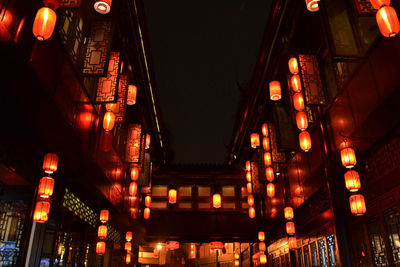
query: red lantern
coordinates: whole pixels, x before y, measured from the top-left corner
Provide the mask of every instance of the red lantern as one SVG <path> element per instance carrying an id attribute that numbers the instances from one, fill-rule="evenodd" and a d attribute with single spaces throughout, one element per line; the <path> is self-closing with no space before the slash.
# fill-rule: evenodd
<path id="1" fill-rule="evenodd" d="M 280 100 L 281 98 L 281 86 L 279 81 L 273 81 L 269 83 L 270 95 L 270 99 L 274 101 Z"/>
<path id="2" fill-rule="evenodd" d="M 319 0 L 306 0 L 306 4 L 307 8 L 310 12 L 315 12 L 319 10 L 319 3 L 318 5 Z"/>
<path id="3" fill-rule="evenodd" d="M 129 186 L 129 195 L 132 196 L 136 196 L 137 194 L 137 183 L 135 182 L 131 182 Z"/>
<path id="4" fill-rule="evenodd" d="M 129 85 L 128 87 L 127 98 L 127 104 L 130 105 L 134 105 L 136 103 L 137 91 L 137 87 L 133 85 Z"/>
<path id="5" fill-rule="evenodd" d="M 294 222 L 287 222 L 286 225 L 286 231 L 288 235 L 294 235 L 295 233 L 295 226 Z"/>
<path id="6" fill-rule="evenodd" d="M 106 14 L 110 12 L 112 3 L 112 0 L 95 0 L 94 7 L 94 8 L 98 13 L 102 14 Z"/>
<path id="7" fill-rule="evenodd" d="M 268 137 L 264 137 L 263 140 L 263 147 L 264 151 L 270 151 L 270 144 L 269 139 Z"/>
<path id="8" fill-rule="evenodd" d="M 128 201 L 130 207 L 134 207 L 136 205 L 137 197 L 138 196 L 129 196 L 127 197 Z"/>
<path id="9" fill-rule="evenodd" d="M 266 170 L 266 179 L 270 182 L 272 182 L 274 179 L 274 171 L 272 167 L 267 167 Z"/>
<path id="10" fill-rule="evenodd" d="M 236 260 L 240 259 L 240 254 L 239 253 L 235 253 L 234 256 L 234 257 Z M 236 242 L 235 242 L 234 246 L 235 248 L 239 248 L 240 247 L 240 243 Z"/>
<path id="11" fill-rule="evenodd" d="M 115 122 L 115 114 L 111 111 L 107 111 L 104 116 L 103 123 L 103 127 L 105 131 L 111 131 L 113 129 Z"/>
<path id="12" fill-rule="evenodd" d="M 219 194 L 214 194 L 213 197 L 213 207 L 216 208 L 220 208 L 222 204 L 221 195 Z"/>
<path id="13" fill-rule="evenodd" d="M 290 80 L 291 87 L 294 92 L 301 92 L 302 89 L 301 84 L 300 76 L 298 75 L 293 75 Z"/>
<path id="14" fill-rule="evenodd" d="M 255 219 L 255 211 L 254 207 L 250 207 L 248 211 L 249 215 L 249 218 L 253 219 L 254 217 Z"/>
<path id="15" fill-rule="evenodd" d="M 251 147 L 253 148 L 257 148 L 260 144 L 260 139 L 258 133 L 252 133 L 251 136 Z"/>
<path id="16" fill-rule="evenodd" d="M 361 187 L 360 177 L 359 176 L 358 172 L 354 171 L 355 170 L 350 170 L 346 172 L 344 176 L 345 180 L 346 187 L 350 192 L 354 192 L 358 191 Z"/>
<path id="17" fill-rule="evenodd" d="M 109 132 L 101 132 L 100 141 L 100 147 L 103 152 L 109 152 L 112 148 L 113 135 Z"/>
<path id="18" fill-rule="evenodd" d="M 108 232 L 107 226 L 103 225 L 100 225 L 98 229 L 98 237 L 101 239 L 106 239 L 107 237 L 107 230 Z"/>
<path id="19" fill-rule="evenodd" d="M 108 222 L 109 218 L 109 211 L 105 209 L 103 210 L 101 210 L 100 215 L 100 220 L 103 224 L 104 223 Z"/>
<path id="20" fill-rule="evenodd" d="M 269 135 L 268 129 L 268 125 L 269 124 L 265 123 L 263 124 L 262 125 L 262 133 L 264 137 L 268 137 Z"/>
<path id="21" fill-rule="evenodd" d="M 150 207 L 151 205 L 151 196 L 146 196 L 145 199 L 145 207 Z"/>
<path id="22" fill-rule="evenodd" d="M 145 149 L 149 149 L 150 148 L 151 138 L 150 134 L 146 134 L 145 145 Z"/>
<path id="23" fill-rule="evenodd" d="M 246 179 L 248 183 L 249 181 L 249 184 L 252 180 L 251 172 L 249 171 L 250 172 L 246 172 Z"/>
<path id="24" fill-rule="evenodd" d="M 254 196 L 252 195 L 248 195 L 247 197 L 247 201 L 249 206 L 254 206 Z"/>
<path id="25" fill-rule="evenodd" d="M 133 181 L 137 181 L 139 176 L 139 171 L 138 167 L 132 167 L 131 170 L 131 180 Z"/>
<path id="26" fill-rule="evenodd" d="M 126 231 L 126 241 L 130 242 L 132 240 L 133 236 L 132 232 L 128 231 L 127 233 Z"/>
<path id="27" fill-rule="evenodd" d="M 234 266 L 240 266 L 240 261 L 239 260 L 235 260 L 234 262 Z"/>
<path id="28" fill-rule="evenodd" d="M 33 25 L 33 29 L 32 30 L 34 35 L 38 40 L 42 41 L 50 38 L 51 37 L 55 27 L 57 18 L 55 11 L 50 8 L 46 7 L 42 7 L 37 11 Z"/>
<path id="29" fill-rule="evenodd" d="M 210 242 L 210 248 L 214 250 L 218 250 L 217 249 L 219 250 L 223 248 L 223 243 L 218 241 L 213 241 L 215 242 Z"/>
<path id="30" fill-rule="evenodd" d="M 374 8 L 378 10 L 380 7 L 385 6 L 389 6 L 391 1 L 389 0 L 370 0 L 371 3 Z"/>
<path id="31" fill-rule="evenodd" d="M 284 210 L 284 215 L 285 219 L 290 220 L 292 220 L 294 217 L 294 213 L 293 208 L 288 206 L 289 207 L 285 207 Z"/>
<path id="32" fill-rule="evenodd" d="M 292 250 L 296 250 L 297 248 L 297 242 L 296 237 L 289 237 L 288 240 L 289 249 Z"/>
<path id="33" fill-rule="evenodd" d="M 248 194 L 252 194 L 252 183 L 248 182 L 250 183 L 247 183 L 247 190 Z"/>
<path id="34" fill-rule="evenodd" d="M 259 245 L 259 251 L 263 252 L 266 251 L 266 244 L 264 242 L 260 242 Z"/>
<path id="35" fill-rule="evenodd" d="M 38 190 L 38 195 L 42 198 L 46 198 L 50 197 L 53 193 L 54 185 L 54 179 L 53 179 L 50 177 L 42 177 L 40 180 Z"/>
<path id="36" fill-rule="evenodd" d="M 171 204 L 175 204 L 177 201 L 177 190 L 173 189 L 170 189 L 168 194 L 169 198 L 169 203 Z"/>
<path id="37" fill-rule="evenodd" d="M 131 262 L 131 253 L 127 252 L 125 262 L 127 263 L 125 264 L 130 264 Z"/>
<path id="38" fill-rule="evenodd" d="M 138 218 L 138 209 L 136 208 L 130 208 L 130 210 L 131 218 L 136 219 Z"/>
<path id="39" fill-rule="evenodd" d="M 304 131 L 299 134 L 299 141 L 300 147 L 303 151 L 308 152 L 311 148 L 312 146 L 310 134 L 306 131 Z"/>
<path id="40" fill-rule="evenodd" d="M 165 245 L 168 250 L 175 250 L 179 249 L 179 242 L 177 241 L 167 241 Z"/>
<path id="41" fill-rule="evenodd" d="M 268 183 L 266 188 L 267 194 L 267 196 L 271 198 L 275 196 L 275 185 L 272 183 Z"/>
<path id="42" fill-rule="evenodd" d="M 49 153 L 45 155 L 43 163 L 43 169 L 45 172 L 46 173 L 51 174 L 57 170 L 58 164 L 58 158 L 57 154 L 53 153 Z"/>
<path id="43" fill-rule="evenodd" d="M 262 242 L 263 241 L 265 241 L 265 235 L 264 231 L 259 231 L 258 234 L 258 240 Z"/>
<path id="44" fill-rule="evenodd" d="M 397 35 L 399 33 L 400 29 L 400 25 L 398 17 L 396 12 L 394 8 L 390 6 L 382 6 L 378 11 L 376 15 L 377 24 L 378 24 L 381 34 L 386 37 L 393 37 Z"/>
<path id="45" fill-rule="evenodd" d="M 260 257 L 260 264 L 266 264 L 267 262 L 267 258 L 265 254 L 261 254 Z"/>
<path id="46" fill-rule="evenodd" d="M 296 114 L 296 123 L 299 130 L 303 131 L 307 129 L 308 127 L 308 119 L 306 113 L 302 111 L 301 111 Z"/>
<path id="47" fill-rule="evenodd" d="M 349 168 L 353 168 L 356 164 L 357 162 L 355 152 L 352 148 L 345 148 L 341 150 L 341 160 L 344 167 Z"/>
<path id="48" fill-rule="evenodd" d="M 38 223 L 43 223 L 47 221 L 50 210 L 51 205 L 50 202 L 46 201 L 38 201 L 36 204 L 34 212 L 33 219 Z"/>
<path id="49" fill-rule="evenodd" d="M 97 241 L 96 248 L 96 252 L 97 254 L 101 255 L 105 254 L 106 244 L 104 241 L 99 241 L 98 243 Z"/>
<path id="50" fill-rule="evenodd" d="M 293 98 L 293 103 L 295 110 L 300 111 L 304 110 L 305 109 L 305 105 L 304 100 L 302 93 L 295 93 L 292 98 Z"/>
<path id="51" fill-rule="evenodd" d="M 132 249 L 132 245 L 131 242 L 125 242 L 124 249 L 124 250 L 129 251 L 133 250 Z"/>
<path id="52" fill-rule="evenodd" d="M 265 166 L 270 166 L 272 163 L 271 153 L 269 152 L 265 152 L 264 155 L 264 162 Z"/>
<path id="53" fill-rule="evenodd" d="M 296 57 L 291 57 L 293 58 L 290 58 L 288 62 L 289 70 L 291 74 L 298 74 L 299 72 L 299 67 L 298 62 Z"/>
<path id="54" fill-rule="evenodd" d="M 360 194 L 356 194 L 351 196 L 350 195 L 349 202 L 350 200 L 350 205 L 351 213 L 357 216 L 360 216 L 365 214 L 366 212 L 366 206 L 364 196 Z"/>
<path id="55" fill-rule="evenodd" d="M 245 165 L 246 171 L 250 172 L 251 170 L 251 165 L 250 161 L 246 161 Z"/>
<path id="56" fill-rule="evenodd" d="M 150 208 L 146 208 L 144 209 L 144 213 L 143 216 L 145 220 L 146 218 L 146 220 L 150 218 Z"/>

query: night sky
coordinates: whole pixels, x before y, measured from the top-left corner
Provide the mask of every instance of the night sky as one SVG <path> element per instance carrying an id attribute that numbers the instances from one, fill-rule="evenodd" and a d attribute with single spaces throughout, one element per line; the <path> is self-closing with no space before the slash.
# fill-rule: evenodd
<path id="1" fill-rule="evenodd" d="M 237 86 L 237 81 L 243 87 L 247 86 L 250 81 L 258 55 L 269 11 L 270 0 L 144 0 L 147 25 L 150 41 L 150 45 L 162 116 L 163 124 L 167 129 L 174 154 L 174 163 L 187 164 L 197 164 L 206 163 L 221 164 L 226 162 L 227 152 L 225 145 L 229 144 L 231 139 L 235 117 L 239 105 L 240 92 Z"/>

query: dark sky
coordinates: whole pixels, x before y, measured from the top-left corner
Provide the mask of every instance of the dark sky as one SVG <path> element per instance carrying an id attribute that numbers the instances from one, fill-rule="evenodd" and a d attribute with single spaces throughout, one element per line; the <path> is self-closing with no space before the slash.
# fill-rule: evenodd
<path id="1" fill-rule="evenodd" d="M 232 134 L 234 122 L 234 117 L 238 108 L 240 94 L 236 81 L 245 87 L 251 79 L 254 66 L 256 62 L 268 14 L 271 0 L 144 0 L 147 24 L 149 34 L 151 51 L 163 122 L 170 134 L 175 163 L 190 164 L 210 163 L 219 164 L 226 162 L 227 151 L 225 145 L 229 145 Z"/>

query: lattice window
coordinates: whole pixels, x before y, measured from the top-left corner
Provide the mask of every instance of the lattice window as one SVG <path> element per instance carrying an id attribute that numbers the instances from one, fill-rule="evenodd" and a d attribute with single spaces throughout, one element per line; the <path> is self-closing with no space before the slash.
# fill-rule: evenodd
<path id="1" fill-rule="evenodd" d="M 277 142 L 277 138 L 275 126 L 271 122 L 269 125 L 269 130 L 271 147 L 272 161 L 278 163 L 284 163 L 285 161 L 285 154 L 279 152 Z"/>
<path id="2" fill-rule="evenodd" d="M 336 258 L 336 250 L 335 237 L 332 233 L 332 235 L 326 237 L 327 246 L 328 254 L 328 258 L 330 265 L 330 266 L 334 267 L 338 266 Z"/>
<path id="3" fill-rule="evenodd" d="M 73 213 L 84 221 L 86 222 L 93 227 L 96 227 L 97 223 L 97 214 L 78 198 L 72 193 L 67 189 L 65 189 L 65 193 L 64 197 L 63 206 L 65 207 Z"/>
<path id="4" fill-rule="evenodd" d="M 376 11 L 373 7 L 370 1 L 371 0 L 354 0 L 357 10 L 360 15 L 368 15 L 375 14 L 376 12 Z"/>
<path id="5" fill-rule="evenodd" d="M 116 243 L 121 243 L 122 237 L 120 233 L 113 227 L 109 224 L 107 224 L 108 232 L 108 238 L 112 240 Z"/>
<path id="6" fill-rule="evenodd" d="M 399 264 L 400 262 L 400 220 L 399 213 L 396 207 L 395 207 L 388 209 L 383 212 L 384 216 L 384 218 L 387 228 L 389 236 L 391 249 L 392 251 L 393 257 L 395 264 Z"/>
<path id="7" fill-rule="evenodd" d="M 311 258 L 312 266 L 317 266 L 318 264 L 318 254 L 317 245 L 315 241 L 310 244 Z"/>
<path id="8" fill-rule="evenodd" d="M 126 74 L 121 74 L 120 76 L 119 83 L 117 103 L 111 105 L 111 109 L 115 115 L 116 116 L 115 121 L 117 123 L 124 123 L 125 121 L 127 106 L 127 93 L 128 79 L 128 75 Z"/>
<path id="9" fill-rule="evenodd" d="M 386 255 L 386 249 L 384 241 L 381 233 L 381 229 L 378 217 L 374 217 L 369 220 L 367 224 L 369 237 L 373 251 L 374 257 L 375 266 L 388 266 L 388 261 Z"/>
<path id="10" fill-rule="evenodd" d="M 299 62 L 301 69 L 301 73 L 304 87 L 304 91 L 307 104 L 314 104 L 318 105 L 326 103 L 325 95 L 323 89 L 319 68 L 318 59 L 316 55 L 299 55 Z"/>
<path id="11" fill-rule="evenodd" d="M 140 163 L 141 155 L 141 146 L 142 140 L 141 129 L 141 125 L 137 124 L 133 124 L 128 126 L 128 133 L 126 146 L 126 150 L 125 161 L 129 163 L 133 163 L 136 164 Z"/>
<path id="12" fill-rule="evenodd" d="M 318 249 L 319 253 L 320 265 L 318 266 L 327 267 L 328 267 L 328 261 L 327 257 L 326 248 L 325 239 L 322 239 L 318 240 Z"/>
<path id="13" fill-rule="evenodd" d="M 106 77 L 99 78 L 98 84 L 95 101 L 97 104 L 115 102 L 117 101 L 118 90 L 119 86 L 119 78 L 121 63 L 120 56 L 120 52 L 111 52 L 109 61 L 108 65 L 108 69 Z"/>

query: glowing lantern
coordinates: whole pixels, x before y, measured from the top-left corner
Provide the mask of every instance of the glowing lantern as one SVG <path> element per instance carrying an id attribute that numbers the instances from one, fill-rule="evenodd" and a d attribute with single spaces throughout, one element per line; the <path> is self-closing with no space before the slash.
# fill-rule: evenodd
<path id="1" fill-rule="evenodd" d="M 129 85 L 128 87 L 127 98 L 127 105 L 134 105 L 136 103 L 137 91 L 137 87 L 133 85 Z"/>
<path id="2" fill-rule="evenodd" d="M 308 121 L 306 113 L 302 111 L 301 111 L 296 114 L 296 123 L 299 130 L 303 131 L 307 129 L 308 127 Z"/>
<path id="3" fill-rule="evenodd" d="M 47 221 L 50 210 L 51 205 L 50 202 L 44 201 L 38 201 L 36 204 L 34 212 L 33 219 L 38 223 L 43 223 Z"/>
<path id="4" fill-rule="evenodd" d="M 281 86 L 279 81 L 273 81 L 269 83 L 270 97 L 271 100 L 276 101 L 281 99 Z"/>
<path id="5" fill-rule="evenodd" d="M 167 241 L 166 244 L 165 243 L 167 249 L 170 250 L 175 250 L 179 249 L 179 242 L 177 241 Z"/>
<path id="6" fill-rule="evenodd" d="M 302 89 L 301 84 L 300 76 L 298 75 L 293 75 L 290 80 L 291 87 L 294 92 L 301 92 Z"/>
<path id="7" fill-rule="evenodd" d="M 138 167 L 132 167 L 131 170 L 131 180 L 136 181 L 138 180 L 139 175 L 139 171 Z"/>
<path id="8" fill-rule="evenodd" d="M 254 204 L 254 196 L 252 195 L 248 195 L 247 197 L 247 201 L 249 206 L 253 206 Z"/>
<path id="9" fill-rule="evenodd" d="M 38 190 L 38 195 L 43 198 L 47 198 L 51 196 L 53 194 L 54 184 L 54 179 L 53 179 L 50 177 L 42 177 L 40 180 Z"/>
<path id="10" fill-rule="evenodd" d="M 378 10 L 379 8 L 383 6 L 387 6 L 391 4 L 389 3 L 392 1 L 388 0 L 370 0 L 371 3 L 374 8 Z"/>
<path id="11" fill-rule="evenodd" d="M 126 241 L 130 242 L 132 240 L 133 236 L 132 232 L 128 231 L 127 233 L 126 231 Z"/>
<path id="12" fill-rule="evenodd" d="M 270 149 L 270 144 L 269 139 L 268 137 L 264 137 L 263 140 L 263 147 L 264 151 L 269 151 Z"/>
<path id="13" fill-rule="evenodd" d="M 265 233 L 263 231 L 259 231 L 258 234 L 258 240 L 260 241 L 264 241 L 265 239 Z"/>
<path id="14" fill-rule="evenodd" d="M 275 185 L 272 183 L 268 183 L 266 188 L 267 194 L 267 196 L 271 198 L 275 196 Z"/>
<path id="15" fill-rule="evenodd" d="M 345 148 L 341 150 L 341 160 L 344 167 L 349 168 L 353 168 L 356 164 L 357 162 L 355 152 L 352 148 Z"/>
<path id="16" fill-rule="evenodd" d="M 295 226 L 294 222 L 287 222 L 286 225 L 286 231 L 288 235 L 294 235 L 295 233 Z"/>
<path id="17" fill-rule="evenodd" d="M 350 200 L 350 205 L 351 213 L 357 216 L 360 216 L 365 214 L 366 212 L 366 206 L 364 196 L 360 194 L 356 194 L 351 196 L 350 195 L 349 202 Z"/>
<path id="18" fill-rule="evenodd" d="M 99 241 L 98 243 L 97 241 L 96 248 L 96 252 L 97 254 L 101 255 L 105 254 L 106 244 L 104 241 Z"/>
<path id="19" fill-rule="evenodd" d="M 245 170 L 249 172 L 250 170 L 251 172 L 251 165 L 250 161 L 246 161 L 245 168 L 247 169 Z"/>
<path id="20" fill-rule="evenodd" d="M 344 175 L 346 187 L 350 192 L 355 192 L 359 190 L 361 186 L 360 178 L 358 172 L 357 172 L 353 170 L 348 170 Z"/>
<path id="21" fill-rule="evenodd" d="M 266 249 L 266 244 L 264 242 L 260 242 L 259 245 L 259 251 L 264 252 Z"/>
<path id="22" fill-rule="evenodd" d="M 295 93 L 293 96 L 293 103 L 295 110 L 300 111 L 304 110 L 305 108 L 304 98 L 302 94 L 303 93 Z"/>
<path id="23" fill-rule="evenodd" d="M 291 74 L 298 74 L 299 72 L 299 67 L 298 62 L 296 57 L 291 57 L 293 58 L 290 58 L 288 62 L 289 70 Z"/>
<path id="24" fill-rule="evenodd" d="M 150 134 L 146 134 L 145 145 L 145 149 L 149 149 L 150 147 L 151 139 L 151 135 Z"/>
<path id="25" fill-rule="evenodd" d="M 294 212 L 292 207 L 285 207 L 284 210 L 284 215 L 285 219 L 290 220 L 292 220 L 294 217 Z"/>
<path id="26" fill-rule="evenodd" d="M 260 139 L 258 133 L 252 133 L 251 136 L 251 147 L 253 148 L 257 148 L 260 144 Z"/>
<path id="27" fill-rule="evenodd" d="M 169 199 L 169 203 L 171 204 L 175 204 L 177 200 L 177 190 L 174 189 L 170 189 L 168 195 Z"/>
<path id="28" fill-rule="evenodd" d="M 125 260 L 126 264 L 130 264 L 131 262 L 131 254 L 129 253 L 126 254 L 126 259 Z"/>
<path id="29" fill-rule="evenodd" d="M 58 164 L 58 158 L 57 154 L 53 153 L 49 153 L 45 155 L 43 163 L 43 167 L 42 167 L 45 172 L 46 173 L 51 174 L 57 170 Z"/>
<path id="30" fill-rule="evenodd" d="M 55 12 L 55 11 L 50 8 L 46 7 L 42 7 L 37 11 L 33 25 L 33 29 L 32 30 L 34 35 L 38 40 L 42 41 L 50 38 L 54 30 L 56 24 L 57 16 Z"/>
<path id="31" fill-rule="evenodd" d="M 377 24 L 378 24 L 381 34 L 386 37 L 394 37 L 400 30 L 400 25 L 398 17 L 394 8 L 390 6 L 384 6 L 379 9 L 376 15 Z"/>
<path id="32" fill-rule="evenodd" d="M 107 111 L 104 116 L 103 123 L 103 127 L 105 131 L 111 131 L 113 129 L 115 122 L 115 114 L 111 111 Z"/>
<path id="33" fill-rule="evenodd" d="M 146 220 L 150 218 L 150 208 L 146 208 L 144 209 L 144 213 L 143 216 L 145 220 L 146 218 Z"/>
<path id="34" fill-rule="evenodd" d="M 221 195 L 217 193 L 218 194 L 214 194 L 213 197 L 213 207 L 216 208 L 220 208 L 222 203 L 221 196 Z"/>
<path id="35" fill-rule="evenodd" d="M 131 182 L 129 186 L 129 195 L 131 196 L 135 196 L 137 193 L 137 183 L 135 182 Z"/>
<path id="36" fill-rule="evenodd" d="M 215 241 L 210 243 L 210 248 L 213 250 L 219 249 L 217 250 L 219 250 L 223 248 L 223 243 L 218 241 Z"/>
<path id="37" fill-rule="evenodd" d="M 266 170 L 266 179 L 270 182 L 272 182 L 274 179 L 274 171 L 272 167 L 267 167 Z"/>
<path id="38" fill-rule="evenodd" d="M 310 12 L 315 12 L 319 10 L 319 3 L 318 5 L 319 0 L 306 0 L 306 4 L 307 8 Z"/>
<path id="39" fill-rule="evenodd" d="M 100 215 L 100 220 L 103 224 L 104 223 L 108 222 L 109 218 L 109 211 L 105 209 L 106 210 L 101 210 Z"/>
<path id="40" fill-rule="evenodd" d="M 266 264 L 267 262 L 267 258 L 265 254 L 261 254 L 260 257 L 260 264 Z"/>
<path id="41" fill-rule="evenodd" d="M 106 14 L 110 12 L 111 8 L 112 0 L 95 0 L 94 7 L 94 8 L 98 13 L 102 14 Z"/>
<path id="42" fill-rule="evenodd" d="M 252 194 L 252 183 L 247 183 L 247 190 L 248 194 Z"/>
<path id="43" fill-rule="evenodd" d="M 265 123 L 263 124 L 262 125 L 262 133 L 264 137 L 268 137 L 269 135 L 268 129 L 268 125 L 269 124 Z"/>
<path id="44" fill-rule="evenodd" d="M 101 239 L 106 239 L 107 237 L 107 232 L 108 230 L 106 225 L 100 225 L 98 229 L 98 237 Z"/>
<path id="45" fill-rule="evenodd" d="M 265 166 L 270 166 L 272 163 L 271 153 L 269 152 L 265 152 L 264 155 L 264 162 Z"/>
<path id="46" fill-rule="evenodd" d="M 129 251 L 133 250 L 132 249 L 132 245 L 131 242 L 125 242 L 124 249 L 124 250 Z"/>
<path id="47" fill-rule="evenodd" d="M 255 219 L 255 208 L 254 207 L 250 207 L 248 211 L 249 214 L 249 218 L 253 219 L 254 217 Z"/>
<path id="48" fill-rule="evenodd" d="M 246 179 L 248 183 L 249 181 L 249 184 L 252 180 L 251 172 L 246 172 Z"/>
<path id="49" fill-rule="evenodd" d="M 239 260 L 235 260 L 234 262 L 234 266 L 240 266 L 240 264 Z"/>
<path id="50" fill-rule="evenodd" d="M 151 196 L 146 196 L 145 199 L 145 207 L 150 207 L 151 205 Z"/>
<path id="51" fill-rule="evenodd" d="M 288 240 L 289 249 L 292 250 L 298 249 L 297 248 L 297 242 L 296 237 L 289 237 Z"/>
<path id="52" fill-rule="evenodd" d="M 312 146 L 310 134 L 306 131 L 304 131 L 299 134 L 299 141 L 300 147 L 303 151 L 308 152 L 311 148 Z"/>
<path id="53" fill-rule="evenodd" d="M 237 261 L 240 257 L 240 254 L 239 253 L 235 253 L 234 256 L 234 257 Z M 235 247 L 239 247 L 241 245 L 236 246 L 235 244 Z"/>

